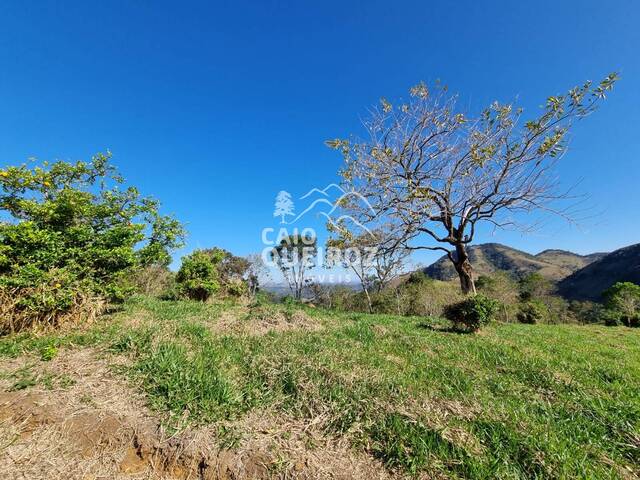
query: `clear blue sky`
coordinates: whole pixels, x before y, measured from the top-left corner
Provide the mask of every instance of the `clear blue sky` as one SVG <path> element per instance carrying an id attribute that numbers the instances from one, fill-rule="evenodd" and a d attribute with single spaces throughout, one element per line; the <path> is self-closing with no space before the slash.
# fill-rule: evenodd
<path id="1" fill-rule="evenodd" d="M 476 242 L 496 241 L 534 252 L 547 248 L 563 248 L 583 253 L 613 249 L 640 241 L 640 53 L 640 1 L 581 1 L 528 2 L 426 1 L 310 2 L 171 2 L 149 1 L 93 2 L 1 2 L 0 21 L 0 167 L 30 158 L 84 160 L 94 152 L 109 149 L 126 179 L 162 200 L 165 209 L 188 223 L 189 236 L 187 249 L 219 245 L 243 255 L 261 249 L 260 230 L 278 224 L 272 216 L 274 196 L 285 189 L 297 198 L 311 188 L 333 182 L 342 159 L 322 143 L 327 139 L 358 133 L 365 110 L 382 96 L 392 99 L 404 95 L 411 84 L 441 78 L 476 111 L 494 99 L 506 101 L 516 98 L 533 115 L 548 95 L 559 93 L 588 79 L 596 80 L 617 69 L 623 78 L 602 108 L 575 129 L 570 152 L 563 159 L 559 175 L 567 185 L 581 178 L 580 191 L 590 194 L 594 213 L 602 213 L 577 229 L 554 220 L 533 236 L 512 233 L 482 234 Z M 438 254 L 418 258 L 426 263 Z"/>

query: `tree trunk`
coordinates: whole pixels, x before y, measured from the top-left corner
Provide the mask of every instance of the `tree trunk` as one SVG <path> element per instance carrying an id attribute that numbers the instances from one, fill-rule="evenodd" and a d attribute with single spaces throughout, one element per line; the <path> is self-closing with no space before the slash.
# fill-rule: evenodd
<path id="1" fill-rule="evenodd" d="M 464 294 L 476 294 L 476 291 L 473 270 L 464 244 L 458 244 L 456 247 L 456 257 L 454 262 L 454 266 L 459 276 L 461 289 Z"/>
<path id="2" fill-rule="evenodd" d="M 369 313 L 373 313 L 372 301 L 368 290 L 367 288 L 363 286 L 363 290 L 366 296 L 366 300 L 367 299 Z"/>

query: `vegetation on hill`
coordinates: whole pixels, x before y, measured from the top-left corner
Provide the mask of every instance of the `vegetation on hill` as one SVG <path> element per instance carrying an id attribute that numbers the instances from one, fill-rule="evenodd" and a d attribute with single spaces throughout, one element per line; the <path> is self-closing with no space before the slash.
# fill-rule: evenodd
<path id="1" fill-rule="evenodd" d="M 57 356 L 76 349 L 97 348 L 105 360 L 119 364 L 118 371 L 129 378 L 131 386 L 142 390 L 158 421 L 177 432 L 155 451 L 167 451 L 183 437 L 193 446 L 177 450 L 175 461 L 193 452 L 194 444 L 203 448 L 192 467 L 196 473 L 237 452 L 245 452 L 244 462 L 253 447 L 249 418 L 262 418 L 261 431 L 271 432 L 259 458 L 266 468 L 262 476 L 319 478 L 323 473 L 312 459 L 330 445 L 349 443 L 351 460 L 343 464 L 341 474 L 362 478 L 372 475 L 362 465 L 381 465 L 389 476 L 422 475 L 441 478 L 629 478 L 640 473 L 640 396 L 640 330 L 621 331 L 601 326 L 491 324 L 478 335 L 449 333 L 438 319 L 332 312 L 289 305 L 240 305 L 183 301 L 168 302 L 139 297 L 127 302 L 121 312 L 107 316 L 90 328 L 40 336 L 13 335 L 0 338 L 0 354 L 14 359 L 0 364 L 4 388 L 22 391 L 42 391 L 51 402 L 80 380 L 71 371 L 69 379 L 40 375 Z M 99 417 L 109 405 L 89 396 L 83 409 Z M 2 442 L 11 452 L 28 442 L 30 437 L 21 436 Z M 206 458 L 206 445 L 223 445 L 228 453 Z M 200 430 L 198 443 L 186 433 L 199 425 Z M 58 439 L 48 447 L 55 452 L 65 443 Z M 45 389 L 53 382 L 55 391 Z"/>
<path id="2" fill-rule="evenodd" d="M 346 194 L 337 206 L 372 228 L 362 235 L 344 229 L 344 222 L 332 223 L 327 246 L 339 250 L 334 263 L 350 270 L 360 279 L 361 291 L 313 283 L 309 274 L 317 265 L 319 248 L 315 234 L 289 234 L 270 249 L 270 258 L 290 287 L 291 296 L 277 301 L 259 290 L 263 259 L 239 257 L 218 247 L 197 250 L 183 257 L 177 273 L 168 270 L 172 250 L 182 245 L 185 233 L 179 220 L 159 214 L 159 203 L 125 184 L 105 153 L 85 162 L 14 166 L 0 170 L 0 208 L 6 220 L 0 222 L 0 391 L 0 450 L 9 449 L 11 463 L 0 457 L 0 469 L 21 466 L 33 430 L 47 460 L 85 465 L 78 450 L 60 451 L 60 438 L 81 437 L 94 429 L 93 454 L 116 444 L 126 450 L 118 473 L 102 462 L 104 478 L 130 473 L 191 478 L 315 478 L 346 473 L 346 477 L 521 478 L 621 478 L 640 474 L 640 329 L 640 303 L 640 244 L 598 258 L 550 249 L 533 256 L 495 243 L 471 247 L 476 225 L 488 222 L 501 227 L 500 213 L 527 212 L 559 197 L 547 172 L 566 147 L 564 139 L 575 119 L 589 115 L 618 78 L 613 73 L 595 87 L 589 82 L 558 97 L 549 97 L 542 115 L 518 127 L 521 110 L 495 103 L 474 120 L 458 110 L 445 88 L 414 87 L 409 103 L 395 107 L 385 100 L 368 127 L 373 138 L 368 142 L 332 141 L 345 156 L 344 181 L 378 208 L 355 206 Z M 106 393 L 123 404 L 136 395 L 158 434 L 145 442 L 136 424 L 123 426 L 122 417 L 103 416 L 110 402 L 96 401 L 91 381 L 80 398 L 69 390 L 96 366 L 121 376 L 118 390 Z M 416 248 L 445 251 L 447 255 L 424 271 L 399 276 L 409 251 Z M 98 363 L 66 366 L 64 378 L 46 367 L 62 355 L 78 350 Z M 328 473 L 317 459 L 317 440 L 324 446 L 326 460 L 339 450 L 343 458 Z M 245 454 L 258 434 L 269 445 L 249 467 Z M 566 300 L 556 295 L 556 281 L 562 279 L 559 290 L 577 298 L 595 298 L 604 290 L 604 305 Z M 289 193 L 281 191 L 275 215 L 283 220 L 293 209 Z M 43 399 L 72 417 L 61 420 L 38 403 Z M 436 245 L 412 245 L 426 236 Z M 19 393 L 38 389 L 37 398 Z M 91 411 L 78 421 L 77 409 Z M 246 428 L 259 417 L 261 428 Z"/>
<path id="3" fill-rule="evenodd" d="M 368 119 L 362 121 L 367 137 L 330 140 L 327 144 L 344 155 L 344 165 L 340 171 L 346 190 L 358 192 L 358 196 L 343 202 L 342 208 L 359 223 L 371 226 L 384 225 L 394 232 L 393 239 L 385 248 L 400 245 L 408 249 L 426 249 L 443 251 L 455 269 L 463 293 L 475 293 L 474 276 L 467 249 L 473 241 L 477 228 L 485 224 L 496 228 L 519 227 L 525 229 L 531 222 L 530 213 L 537 210 L 559 213 L 557 203 L 569 196 L 552 173 L 555 165 L 567 148 L 567 138 L 575 122 L 593 113 L 618 79 L 617 73 L 612 73 L 595 85 L 588 81 L 569 90 L 566 94 L 548 97 L 541 113 L 523 121 L 523 109 L 496 101 L 476 115 L 461 108 L 457 96 L 438 83 L 431 87 L 421 83 L 411 88 L 409 98 L 394 105 L 382 97 L 379 108 L 371 109 Z"/>
<path id="4" fill-rule="evenodd" d="M 508 272 L 516 278 L 521 278 L 531 273 L 537 272 L 551 280 L 558 281 L 584 267 L 597 259 L 600 254 L 582 256 L 574 253 L 560 250 L 546 250 L 536 255 L 532 255 L 514 248 L 495 243 L 488 243 L 469 247 L 468 251 L 470 261 L 477 276 L 488 275 L 498 271 Z M 457 274 L 447 257 L 443 256 L 424 270 L 427 275 L 433 278 L 446 281 L 456 278 Z"/>
<path id="5" fill-rule="evenodd" d="M 640 244 L 635 244 L 612 252 L 562 280 L 558 285 L 558 290 L 560 294 L 569 299 L 598 301 L 602 300 L 601 294 L 617 282 L 632 282 L 640 285 Z"/>
<path id="6" fill-rule="evenodd" d="M 131 277 L 136 268 L 155 266 L 167 267 L 170 262 L 170 250 L 181 245 L 184 233 L 181 224 L 173 218 L 158 214 L 159 203 L 155 199 L 142 197 L 134 186 L 120 189 L 124 182 L 110 162 L 110 154 L 98 154 L 89 162 L 72 163 L 60 161 L 31 166 L 25 164 L 0 170 L 0 209 L 7 219 L 0 223 L 0 334 L 32 327 L 49 327 L 70 321 L 87 321 L 99 314 L 107 302 L 120 302 L 132 293 Z"/>

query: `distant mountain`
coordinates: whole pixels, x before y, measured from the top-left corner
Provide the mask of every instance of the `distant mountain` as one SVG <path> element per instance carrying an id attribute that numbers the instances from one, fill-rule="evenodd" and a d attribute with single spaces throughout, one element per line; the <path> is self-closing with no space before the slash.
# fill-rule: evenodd
<path id="1" fill-rule="evenodd" d="M 534 255 L 497 243 L 488 243 L 469 247 L 469 256 L 476 276 L 490 274 L 497 271 L 506 271 L 517 277 L 521 277 L 533 272 L 537 272 L 550 280 L 557 281 L 584 267 L 600 258 L 603 254 L 594 254 L 583 256 L 571 252 L 560 250 L 546 250 Z M 447 256 L 443 256 L 433 264 L 424 269 L 425 274 L 439 280 L 449 280 L 457 278 L 457 274 Z"/>
<path id="2" fill-rule="evenodd" d="M 627 281 L 640 284 L 640 244 L 636 244 L 619 249 L 606 255 L 562 280 L 558 285 L 558 292 L 566 298 L 578 300 L 601 300 L 602 292 L 618 281 Z"/>
<path id="3" fill-rule="evenodd" d="M 553 280 L 559 280 L 577 271 L 607 255 L 607 253 L 596 253 L 585 255 L 580 255 L 569 251 L 554 249 L 547 249 L 535 255 L 536 259 L 543 261 L 551 266 L 545 266 L 538 272 L 542 275 Z"/>

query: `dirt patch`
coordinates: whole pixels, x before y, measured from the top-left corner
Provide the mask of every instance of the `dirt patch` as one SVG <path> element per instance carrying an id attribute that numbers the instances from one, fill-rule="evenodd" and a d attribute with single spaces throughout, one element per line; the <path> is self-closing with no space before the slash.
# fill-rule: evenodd
<path id="1" fill-rule="evenodd" d="M 302 310 L 284 310 L 271 307 L 266 307 L 261 306 L 248 309 L 243 312 L 227 312 L 223 313 L 213 327 L 213 331 L 220 332 L 255 335 L 265 334 L 271 332 L 280 332 L 296 330 L 305 330 L 310 331 L 319 330 L 321 327 L 318 322 L 309 316 Z"/>
<path id="2" fill-rule="evenodd" d="M 0 471 L 3 479 L 84 479 L 175 479 L 190 480 L 291 478 L 298 479 L 386 479 L 390 476 L 380 463 L 363 453 L 353 451 L 347 440 L 328 437 L 323 434 L 321 416 L 311 421 L 293 419 L 267 411 L 255 411 L 241 419 L 203 428 L 191 429 L 172 435 L 163 430 L 157 417 L 145 407 L 145 399 L 113 370 L 112 364 L 126 362 L 121 358 L 108 356 L 97 350 L 61 351 L 51 362 L 41 362 L 31 356 L 0 362 L 0 369 L 7 371 L 28 367 L 45 371 L 50 375 L 66 375 L 74 380 L 63 387 L 35 385 L 19 391 L 0 391 Z M 225 443 L 219 433 L 221 428 L 234 433 L 232 443 Z M 0 387 L 5 390 L 10 383 L 4 380 Z"/>
<path id="3" fill-rule="evenodd" d="M 388 479 L 392 477 L 381 463 L 364 453 L 354 451 L 346 438 L 338 438 L 325 435 L 322 428 L 326 419 L 321 415 L 311 419 L 297 419 L 267 411 L 257 411 L 248 415 L 236 426 L 244 432 L 239 449 L 243 451 L 262 452 L 273 460 L 269 470 L 275 478 L 317 479 Z"/>

